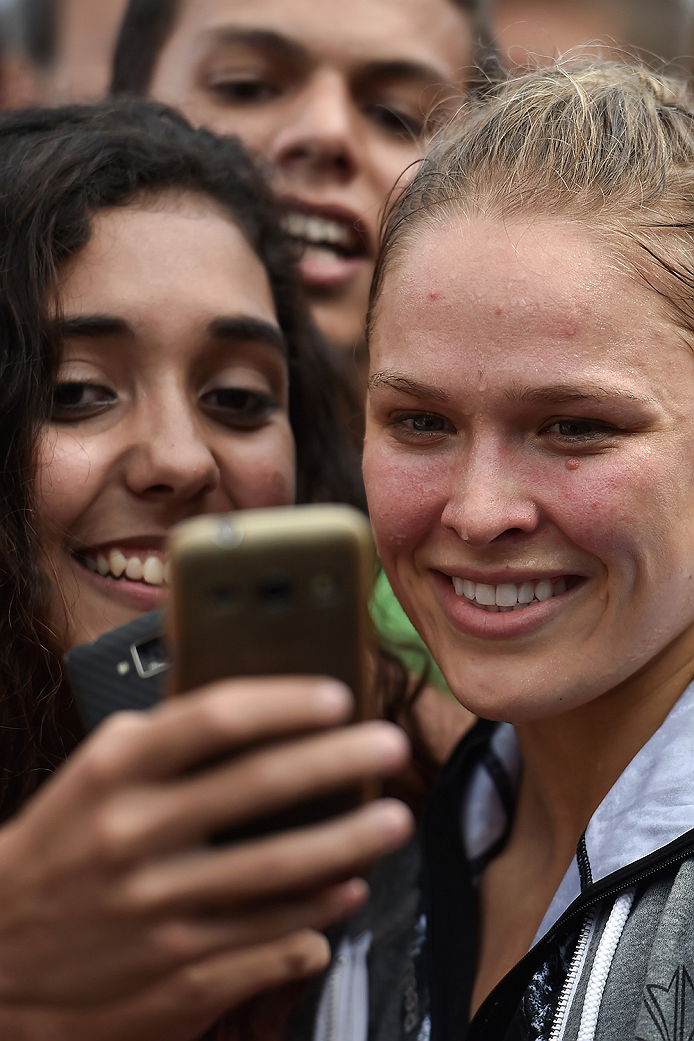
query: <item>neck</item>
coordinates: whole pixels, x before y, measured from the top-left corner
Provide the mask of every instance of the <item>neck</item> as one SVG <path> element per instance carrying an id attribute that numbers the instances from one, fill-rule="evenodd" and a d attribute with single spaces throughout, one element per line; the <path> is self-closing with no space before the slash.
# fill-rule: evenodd
<path id="1" fill-rule="evenodd" d="M 517 729 L 524 765 L 517 815 L 514 824 L 514 837 L 524 842 L 531 837 L 538 855 L 548 867 L 553 864 L 561 874 L 572 860 L 578 842 L 592 815 L 629 763 L 660 726 L 694 675 L 694 629 L 686 631 L 637 674 L 590 703 L 557 716 L 519 725 Z"/>

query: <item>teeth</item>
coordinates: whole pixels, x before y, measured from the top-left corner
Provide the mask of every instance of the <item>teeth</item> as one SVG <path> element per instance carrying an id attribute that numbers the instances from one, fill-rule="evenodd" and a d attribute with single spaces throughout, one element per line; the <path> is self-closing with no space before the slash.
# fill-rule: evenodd
<path id="1" fill-rule="evenodd" d="M 163 563 L 158 557 L 150 556 L 145 561 L 143 567 L 143 577 L 145 582 L 150 585 L 161 586 L 164 580 L 164 567 Z"/>
<path id="2" fill-rule="evenodd" d="M 496 591 L 494 586 L 478 583 L 476 586 L 476 599 L 478 603 L 487 606 L 496 606 Z"/>
<path id="3" fill-rule="evenodd" d="M 134 581 L 142 581 L 144 572 L 143 564 L 139 557 L 131 557 L 127 562 L 125 573 L 126 577 Z"/>
<path id="4" fill-rule="evenodd" d="M 534 590 L 534 583 L 527 581 L 520 586 L 518 593 L 518 604 L 529 604 L 534 598 L 535 593 Z"/>
<path id="5" fill-rule="evenodd" d="M 517 587 L 513 584 L 501 584 L 496 587 L 496 594 L 495 601 L 498 606 L 503 607 L 513 607 L 517 602 Z"/>
<path id="6" fill-rule="evenodd" d="M 535 589 L 535 596 L 541 602 L 551 598 L 553 595 L 553 583 L 547 579 L 543 579 L 536 584 Z"/>
<path id="7" fill-rule="evenodd" d="M 568 585 L 566 577 L 555 580 L 542 579 L 535 582 L 527 581 L 521 584 L 503 583 L 496 586 L 483 583 L 475 583 L 470 580 L 453 577 L 452 582 L 457 595 L 486 608 L 490 612 L 505 612 L 521 609 L 533 602 L 542 602 L 567 591 Z"/>
<path id="8" fill-rule="evenodd" d="M 81 559 L 84 565 L 93 572 L 97 572 L 103 576 L 108 576 L 146 583 L 153 586 L 163 586 L 168 580 L 169 565 L 164 563 L 158 554 L 152 554 L 146 555 L 146 551 L 141 551 L 137 554 L 127 556 L 121 549 L 111 549 L 108 554 L 100 553 L 94 558 L 85 554 Z"/>
<path id="9" fill-rule="evenodd" d="M 126 569 L 127 564 L 127 560 L 123 553 L 117 549 L 112 549 L 109 554 L 109 567 L 112 575 L 117 578 L 122 576 Z"/>
<path id="10" fill-rule="evenodd" d="M 354 237 L 349 228 L 339 222 L 318 216 L 293 212 L 286 215 L 283 222 L 285 230 L 290 236 L 315 244 L 336 245 L 347 249 L 354 246 Z"/>

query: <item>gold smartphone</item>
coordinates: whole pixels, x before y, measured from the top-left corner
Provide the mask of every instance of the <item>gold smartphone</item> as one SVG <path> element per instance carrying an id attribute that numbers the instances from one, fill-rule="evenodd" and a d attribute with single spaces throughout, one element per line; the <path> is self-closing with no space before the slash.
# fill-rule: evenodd
<path id="1" fill-rule="evenodd" d="M 350 686 L 355 696 L 354 721 L 374 716 L 374 699 L 369 690 L 372 631 L 368 603 L 375 572 L 375 558 L 369 523 L 359 511 L 347 506 L 328 504 L 241 511 L 225 515 L 204 515 L 178 525 L 170 533 L 171 587 L 169 630 L 173 659 L 172 691 L 179 695 L 221 678 L 264 675 L 323 675 L 335 677 Z M 376 792 L 367 784 L 357 790 L 321 797 L 225 836 L 240 838 L 316 821 L 354 807 Z"/>

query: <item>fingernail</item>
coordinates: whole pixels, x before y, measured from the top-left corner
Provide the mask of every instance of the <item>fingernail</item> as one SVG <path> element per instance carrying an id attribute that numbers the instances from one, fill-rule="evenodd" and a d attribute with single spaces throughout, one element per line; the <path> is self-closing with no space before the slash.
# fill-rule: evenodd
<path id="1" fill-rule="evenodd" d="M 352 706 L 353 700 L 352 694 L 348 687 L 337 681 L 327 680 L 321 682 L 314 691 L 314 703 L 319 712 L 330 718 L 336 717 L 342 718 Z"/>

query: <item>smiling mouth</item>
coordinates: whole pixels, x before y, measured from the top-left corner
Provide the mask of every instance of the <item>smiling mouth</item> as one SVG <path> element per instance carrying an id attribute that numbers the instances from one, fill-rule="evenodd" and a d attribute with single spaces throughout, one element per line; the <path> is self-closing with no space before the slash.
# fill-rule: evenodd
<path id="1" fill-rule="evenodd" d="M 159 587 L 167 585 L 169 581 L 169 565 L 162 557 L 161 553 L 141 549 L 137 550 L 114 547 L 107 550 L 73 552 L 74 559 L 82 566 L 93 573 L 109 578 L 126 582 L 143 583 L 150 586 Z"/>
<path id="2" fill-rule="evenodd" d="M 494 613 L 518 611 L 561 595 L 573 588 L 582 580 L 579 576 L 563 576 L 556 579 L 543 578 L 534 580 L 529 580 L 519 584 L 505 583 L 495 585 L 480 583 L 457 577 L 450 577 L 456 595 L 483 611 Z"/>
<path id="3" fill-rule="evenodd" d="M 285 231 L 297 247 L 300 260 L 333 263 L 337 261 L 366 258 L 368 254 L 364 237 L 359 231 L 355 220 L 343 219 L 322 214 L 303 212 L 297 209 L 288 209 L 285 213 L 282 222 Z"/>

